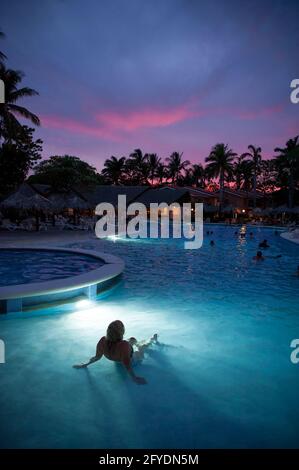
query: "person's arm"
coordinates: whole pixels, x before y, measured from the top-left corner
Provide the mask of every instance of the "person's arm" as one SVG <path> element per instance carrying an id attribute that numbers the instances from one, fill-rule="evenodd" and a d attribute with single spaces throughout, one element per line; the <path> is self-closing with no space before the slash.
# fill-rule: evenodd
<path id="1" fill-rule="evenodd" d="M 102 358 L 104 351 L 104 345 L 105 337 L 102 337 L 98 343 L 96 349 L 96 355 L 90 358 L 90 360 L 86 363 L 84 363 L 77 365 L 72 366 L 75 368 L 83 368 L 88 366 L 93 363 L 98 361 Z"/>
<path id="2" fill-rule="evenodd" d="M 130 376 L 135 383 L 140 384 L 145 384 L 147 383 L 145 379 L 141 377 L 135 375 L 131 362 L 131 347 L 129 343 L 125 342 L 124 342 L 122 346 L 121 357 L 121 361 L 127 370 Z"/>

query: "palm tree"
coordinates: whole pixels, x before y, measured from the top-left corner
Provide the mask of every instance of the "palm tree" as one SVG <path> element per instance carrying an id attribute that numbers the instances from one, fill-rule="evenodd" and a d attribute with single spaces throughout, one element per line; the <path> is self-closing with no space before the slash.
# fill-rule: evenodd
<path id="1" fill-rule="evenodd" d="M 167 167 L 169 175 L 172 179 L 172 184 L 173 184 L 178 181 L 181 172 L 187 168 L 190 164 L 190 160 L 184 160 L 183 162 L 182 157 L 183 153 L 179 154 L 178 152 L 174 152 L 170 155 L 171 156 L 166 158 L 167 163 L 168 163 Z"/>
<path id="2" fill-rule="evenodd" d="M 193 185 L 194 183 L 196 187 L 204 187 L 205 185 L 205 179 L 206 173 L 205 175 L 205 170 L 202 164 L 194 164 L 191 169 L 191 177 L 192 175 Z"/>
<path id="3" fill-rule="evenodd" d="M 262 157 L 261 152 L 262 151 L 261 147 L 256 147 L 252 145 L 249 145 L 248 148 L 249 151 L 241 155 L 245 157 L 249 157 L 252 163 L 253 182 L 254 202 L 254 208 L 256 208 L 257 183 L 257 177 L 261 170 Z"/>
<path id="4" fill-rule="evenodd" d="M 160 162 L 157 167 L 156 172 L 156 176 L 158 179 L 160 186 L 163 182 L 163 181 L 167 176 L 167 171 L 165 165 L 161 162 Z"/>
<path id="5" fill-rule="evenodd" d="M 23 72 L 7 69 L 3 63 L 0 63 L 0 79 L 2 79 L 5 85 L 5 103 L 0 104 L 0 138 L 3 138 L 5 141 L 10 142 L 16 138 L 16 135 L 21 133 L 22 129 L 21 123 L 17 120 L 16 115 L 29 120 L 34 124 L 38 126 L 40 123 L 39 118 L 34 114 L 30 112 L 27 108 L 17 105 L 16 103 L 20 98 L 38 95 L 36 91 L 27 87 L 17 88 L 23 77 Z"/>
<path id="6" fill-rule="evenodd" d="M 112 155 L 110 159 L 106 159 L 104 163 L 104 167 L 101 173 L 113 183 L 113 184 L 118 185 L 120 184 L 125 170 L 125 164 L 126 158 L 124 157 L 119 158 L 119 159 Z"/>
<path id="7" fill-rule="evenodd" d="M 278 170 L 279 177 L 283 180 L 284 176 L 288 177 L 287 178 L 288 196 L 288 204 L 289 208 L 292 208 L 294 203 L 294 195 L 296 183 L 299 177 L 299 135 L 294 138 L 287 141 L 285 148 L 275 148 L 274 151 L 280 153 L 276 157 L 276 163 Z"/>
<path id="8" fill-rule="evenodd" d="M 6 59 L 7 59 L 6 55 L 2 52 L 0 50 L 0 59 L 1 63 Z M 0 38 L 4 38 L 5 36 L 5 34 L 4 33 L 0 31 Z"/>
<path id="9" fill-rule="evenodd" d="M 150 171 L 148 163 L 148 154 L 143 154 L 140 149 L 135 149 L 130 155 L 127 161 L 127 170 L 130 175 L 131 182 L 134 184 L 144 184 L 148 183 L 148 179 L 150 174 Z"/>
<path id="10" fill-rule="evenodd" d="M 244 189 L 249 192 L 252 179 L 253 166 L 252 161 L 246 159 L 246 154 L 241 154 L 236 160 L 233 165 L 233 179 L 236 185 L 236 189 Z"/>
<path id="11" fill-rule="evenodd" d="M 207 164 L 206 169 L 208 176 L 219 178 L 220 192 L 220 213 L 222 208 L 223 202 L 223 198 L 224 182 L 226 177 L 230 177 L 233 173 L 233 162 L 234 158 L 237 154 L 231 149 L 226 145 L 222 143 L 217 143 L 212 149 L 209 156 L 205 160 Z"/>
<path id="12" fill-rule="evenodd" d="M 156 153 L 150 153 L 152 154 L 147 154 L 147 162 L 149 170 L 149 176 L 151 180 L 151 184 L 153 185 L 154 184 L 154 180 L 157 175 L 157 169 L 161 162 L 161 160 L 157 155 Z"/>

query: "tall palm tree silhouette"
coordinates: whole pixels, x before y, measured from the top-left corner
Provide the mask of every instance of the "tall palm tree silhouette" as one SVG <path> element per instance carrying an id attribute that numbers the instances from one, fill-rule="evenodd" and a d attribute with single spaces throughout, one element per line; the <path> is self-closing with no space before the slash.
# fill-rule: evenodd
<path id="1" fill-rule="evenodd" d="M 249 152 L 244 153 L 243 155 L 246 159 L 248 157 L 251 161 L 252 165 L 249 166 L 252 168 L 253 185 L 254 199 L 254 208 L 256 207 L 257 187 L 257 177 L 261 170 L 262 157 L 261 152 L 262 151 L 261 147 L 256 147 L 253 145 L 249 145 L 248 148 Z"/>
<path id="2" fill-rule="evenodd" d="M 118 185 L 121 183 L 123 175 L 124 175 L 126 158 L 124 157 L 119 158 L 119 159 L 114 156 L 109 157 L 111 158 L 105 160 L 104 165 L 104 169 L 103 167 L 102 173 L 107 179 L 113 183 L 113 184 Z"/>
<path id="3" fill-rule="evenodd" d="M 294 204 L 294 195 L 296 183 L 299 178 L 299 135 L 294 138 L 287 141 L 285 148 L 275 148 L 274 151 L 279 153 L 276 158 L 276 162 L 279 173 L 279 175 L 283 178 L 285 174 L 287 178 L 288 192 L 288 202 L 289 208 L 292 208 Z"/>
<path id="4" fill-rule="evenodd" d="M 26 108 L 16 104 L 19 99 L 26 97 L 30 97 L 39 94 L 34 89 L 27 87 L 18 88 L 19 83 L 23 80 L 24 74 L 20 71 L 16 71 L 5 67 L 4 63 L 0 63 L 0 79 L 2 79 L 5 85 L 5 103 L 0 104 L 0 138 L 1 138 L 9 142 L 22 133 L 22 124 L 18 121 L 17 117 L 21 117 L 29 120 L 36 125 L 40 125 L 40 119 Z"/>
<path id="5" fill-rule="evenodd" d="M 183 153 L 180 154 L 179 152 L 174 152 L 170 155 L 171 156 L 166 158 L 167 163 L 167 167 L 169 175 L 172 180 L 172 184 L 176 183 L 182 171 L 186 169 L 190 164 L 190 160 L 182 160 Z"/>
<path id="6" fill-rule="evenodd" d="M 233 164 L 234 158 L 237 154 L 233 152 L 233 150 L 229 148 L 227 144 L 221 143 L 217 143 L 212 149 L 209 156 L 205 160 L 207 164 L 206 169 L 207 173 L 210 177 L 214 177 L 219 178 L 220 192 L 220 206 L 219 208 L 221 213 L 223 202 L 223 196 L 225 177 L 230 177 L 233 173 Z"/>

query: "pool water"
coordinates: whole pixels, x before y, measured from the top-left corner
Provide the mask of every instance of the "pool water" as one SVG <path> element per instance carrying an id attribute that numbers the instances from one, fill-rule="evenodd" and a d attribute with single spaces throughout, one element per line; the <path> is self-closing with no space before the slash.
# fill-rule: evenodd
<path id="1" fill-rule="evenodd" d="M 100 267 L 105 263 L 101 260 L 91 256 L 60 251 L 48 250 L 25 250 L 9 249 L 11 250 L 0 249 L 0 287 L 6 286 L 48 281 L 48 280 L 61 279 L 78 275 Z"/>
<path id="2" fill-rule="evenodd" d="M 298 393 L 299 381 L 299 366 L 290 361 L 292 339 L 299 338 L 299 279 L 293 275 L 299 263 L 299 247 L 283 239 L 271 229 L 253 228 L 254 238 L 234 236 L 234 227 L 213 227 L 213 236 L 205 235 L 203 247 L 198 250 L 184 250 L 182 240 L 130 240 L 102 241 L 94 239 L 71 245 L 78 248 L 101 250 L 121 257 L 127 262 L 122 284 L 109 296 L 90 306 L 68 305 L 30 314 L 6 316 L 0 323 L 0 336 L 6 343 L 6 364 L 0 365 L 0 447 L 161 448 L 217 448 L 298 447 L 299 421 Z M 70 366 L 93 356 L 96 343 L 104 333 L 109 322 L 120 318 L 126 326 L 126 337 L 146 338 L 157 331 L 161 344 L 152 347 L 143 363 L 136 367 L 136 373 L 147 378 L 147 386 L 136 386 L 120 366 L 104 359 L 87 369 L 77 370 Z M 256 253 L 258 243 L 266 237 L 271 248 L 263 251 L 266 256 L 282 254 L 278 259 L 267 258 L 262 262 L 254 262 L 251 257 Z M 216 242 L 214 248 L 209 245 L 211 238 Z"/>

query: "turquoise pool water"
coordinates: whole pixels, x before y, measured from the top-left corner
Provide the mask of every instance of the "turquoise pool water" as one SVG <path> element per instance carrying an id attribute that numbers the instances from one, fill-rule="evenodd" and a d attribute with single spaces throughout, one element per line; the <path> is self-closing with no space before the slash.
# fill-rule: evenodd
<path id="1" fill-rule="evenodd" d="M 105 263 L 101 260 L 87 255 L 51 250 L 36 250 L 0 249 L 0 287 L 11 285 L 23 284 L 41 282 L 57 279 L 61 279 L 78 275 L 100 267 Z"/>
<path id="2" fill-rule="evenodd" d="M 122 257 L 127 264 L 122 283 L 109 296 L 89 306 L 72 304 L 26 315 L 13 315 L 0 320 L 0 336 L 6 343 L 6 364 L 0 364 L 0 447 L 84 447 L 102 448 L 143 447 L 148 448 L 239 447 L 298 447 L 299 421 L 298 393 L 299 381 L 299 365 L 292 364 L 290 342 L 299 336 L 299 279 L 293 275 L 299 263 L 299 247 L 274 234 L 274 230 L 254 228 L 254 239 L 236 237 L 232 227 L 213 227 L 213 236 L 204 236 L 204 246 L 198 250 L 184 250 L 181 240 L 133 240 L 101 241 L 94 239 L 71 246 L 86 249 L 99 249 Z M 158 331 L 161 344 L 152 348 L 143 363 L 135 371 L 149 380 L 147 386 L 138 386 L 131 382 L 121 367 L 104 359 L 87 370 L 75 370 L 71 366 L 93 355 L 96 342 L 104 333 L 109 322 L 118 318 L 126 324 L 126 335 L 144 338 Z M 252 260 L 259 241 L 268 238 L 270 249 L 264 251 L 266 255 L 283 254 L 279 259 L 268 258 L 259 264 Z M 208 243 L 215 239 L 214 248 Z"/>

